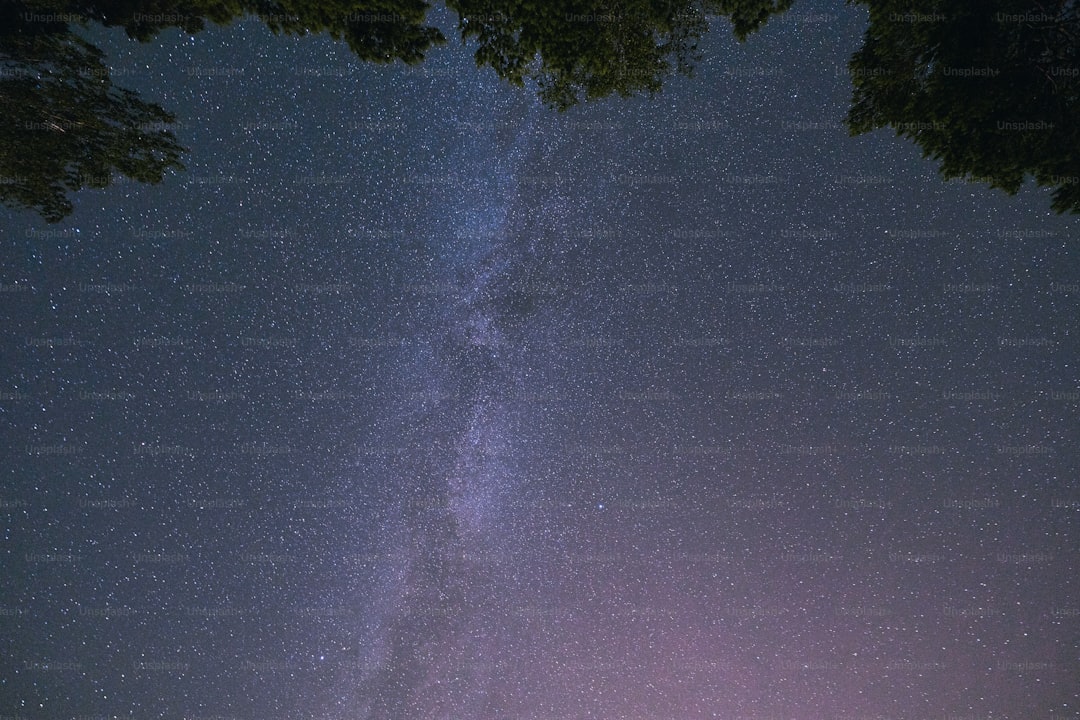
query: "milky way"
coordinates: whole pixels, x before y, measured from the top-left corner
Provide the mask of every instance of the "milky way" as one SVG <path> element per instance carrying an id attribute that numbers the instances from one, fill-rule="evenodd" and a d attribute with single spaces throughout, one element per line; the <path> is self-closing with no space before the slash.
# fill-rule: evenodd
<path id="1" fill-rule="evenodd" d="M 395 357 L 395 381 L 410 390 L 393 396 L 411 398 L 407 406 L 384 409 L 399 420 L 385 442 L 405 451 L 381 467 L 390 485 L 406 491 L 393 502 L 394 541 L 382 558 L 388 580 L 374 592 L 392 597 L 392 616 L 380 616 L 378 646 L 386 649 L 365 663 L 359 703 L 361 717 L 443 717 L 483 713 L 488 703 L 486 686 L 495 680 L 484 661 L 498 646 L 492 613 L 505 612 L 511 569 L 491 560 L 519 546 L 513 533 L 523 509 L 524 485 L 510 415 L 526 386 L 520 360 L 529 318 L 519 299 L 529 297 L 524 281 L 532 261 L 529 243 L 514 224 L 514 211 L 521 205 L 518 178 L 523 157 L 536 149 L 531 119 L 539 111 L 535 104 L 511 125 L 486 92 L 464 116 L 491 119 L 489 125 L 466 129 L 466 143 L 441 157 L 430 174 L 419 175 L 419 201 L 437 213 L 428 219 L 432 229 L 417 245 L 427 261 L 421 278 L 408 283 L 395 311 L 413 331 Z M 493 133 L 496 122 L 510 137 L 509 147 L 499 148 Z M 485 168 L 467 173 L 462 168 Z"/>
<path id="2" fill-rule="evenodd" d="M 4 423 L 3 558 L 16 581 L 2 587 L 0 653 L 15 663 L 0 672 L 0 716 L 53 720 L 81 717 L 384 720 L 743 720 L 1076 718 L 1080 615 L 1076 598 L 1079 423 L 1077 220 L 1047 215 L 1045 195 L 1029 188 L 1012 198 L 978 185 L 942 182 L 916 149 L 884 132 L 850 139 L 839 123 L 851 89 L 843 68 L 864 27 L 856 10 L 821 3 L 776 19 L 742 46 L 714 27 L 695 77 L 673 79 L 656 98 L 610 99 L 558 114 L 476 68 L 465 48 L 446 49 L 416 68 L 363 66 L 327 38 L 273 38 L 258 21 L 135 47 L 118 35 L 102 38 L 125 82 L 178 111 L 189 168 L 155 187 L 126 183 L 80 195 L 69 224 L 47 227 L 29 215 L 5 215 L 0 416 Z"/>

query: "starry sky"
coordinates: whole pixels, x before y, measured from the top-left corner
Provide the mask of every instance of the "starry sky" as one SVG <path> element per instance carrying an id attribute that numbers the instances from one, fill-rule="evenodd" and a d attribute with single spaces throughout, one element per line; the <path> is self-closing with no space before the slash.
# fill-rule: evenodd
<path id="1" fill-rule="evenodd" d="M 885 131 L 850 139 L 842 123 L 851 96 L 846 64 L 866 26 L 862 10 L 826 1 L 803 3 L 739 45 L 716 20 L 694 77 L 673 77 L 659 96 L 598 101 L 558 114 L 476 65 L 456 40 L 416 67 L 364 65 L 328 38 L 275 38 L 256 20 L 138 45 L 117 32 L 91 32 L 109 54 L 114 80 L 175 112 L 187 168 L 154 187 L 128 182 L 77 194 L 75 214 L 57 226 L 9 209 L 0 216 L 0 420 L 2 428 L 0 647 L 0 719 L 699 720 L 1080 718 L 1078 326 L 1078 221 L 1049 212 L 1049 193 L 1028 187 L 1013 198 L 979 185 L 941 181 L 917 148 Z M 433 15 L 452 38 L 453 17 Z"/>

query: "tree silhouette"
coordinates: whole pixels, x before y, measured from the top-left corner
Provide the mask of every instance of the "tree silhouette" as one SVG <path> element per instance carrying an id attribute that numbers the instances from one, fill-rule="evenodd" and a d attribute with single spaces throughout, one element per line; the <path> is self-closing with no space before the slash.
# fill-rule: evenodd
<path id="1" fill-rule="evenodd" d="M 751 33 L 756 31 L 768 21 L 772 15 L 786 12 L 793 4 L 795 0 L 711 0 L 705 4 L 705 11 L 709 14 L 728 18 L 732 25 L 732 29 L 737 39 L 744 42 Z"/>
<path id="2" fill-rule="evenodd" d="M 325 33 L 346 43 L 360 59 L 373 62 L 421 62 L 432 47 L 447 41 L 438 29 L 425 24 L 430 4 L 421 0 L 7 0 L 0 5 L 0 203 L 34 209 L 54 222 L 72 211 L 66 194 L 84 187 L 105 187 L 117 173 L 142 182 L 159 182 L 169 167 L 180 168 L 181 149 L 168 128 L 173 115 L 112 84 L 100 50 L 72 33 L 72 27 L 92 23 L 123 28 L 132 37 L 147 42 L 169 26 L 192 32 L 254 14 L 276 33 L 299 35 Z M 869 8 L 870 20 L 863 46 L 850 61 L 854 93 L 847 121 L 853 135 L 889 126 L 939 163 L 942 176 L 979 180 L 1014 194 L 1030 175 L 1040 185 L 1053 188 L 1053 210 L 1080 212 L 1080 135 L 1077 124 L 1080 78 L 1080 4 L 1074 0 L 852 0 Z M 515 85 L 534 84 L 545 103 L 558 110 L 601 97 L 656 93 L 673 72 L 691 73 L 710 17 L 725 17 L 740 41 L 792 5 L 793 0 L 446 0 L 458 16 L 461 39 L 476 43 L 475 60 Z"/>
<path id="3" fill-rule="evenodd" d="M 770 15 L 790 8 L 792 0 L 732 0 L 702 1 L 689 0 L 586 0 L 448 0 L 447 5 L 459 15 L 459 26 L 463 39 L 477 41 L 476 64 L 493 68 L 500 77 L 522 87 L 528 79 L 535 82 L 542 100 L 561 111 L 581 102 L 616 94 L 622 96 L 659 92 L 665 78 L 673 72 L 689 74 L 698 58 L 697 43 L 708 29 L 708 15 L 725 15 L 731 18 L 735 34 L 741 39 L 764 23 Z"/>
<path id="4" fill-rule="evenodd" d="M 254 14 L 276 33 L 299 35 L 325 33 L 346 43 L 359 58 L 373 62 L 421 62 L 432 47 L 447 41 L 439 30 L 424 24 L 430 5 L 424 0 L 5 0 L 0 6 L 0 125 L 0 203 L 34 209 L 49 221 L 59 221 L 73 210 L 67 195 L 84 187 L 106 187 L 118 173 L 142 182 L 159 183 L 168 168 L 183 168 L 179 160 L 183 150 L 167 127 L 175 118 L 159 106 L 139 99 L 133 92 L 113 86 L 101 51 L 71 31 L 91 23 L 123 28 L 130 37 L 146 42 L 170 26 L 192 33 L 204 29 L 207 22 L 225 24 Z M 534 80 L 545 103 L 561 110 L 587 99 L 659 91 L 666 76 L 674 71 L 690 73 L 709 15 L 727 15 L 740 39 L 757 28 L 773 14 L 787 9 L 793 0 L 505 0 L 450 0 L 449 7 L 459 13 L 461 38 L 477 40 L 476 63 L 491 66 L 501 77 L 519 85 Z"/>
<path id="5" fill-rule="evenodd" d="M 492 67 L 502 78 L 521 86 L 527 78 L 535 81 L 545 102 L 562 110 L 580 101 L 618 94 L 623 96 L 658 92 L 665 77 L 674 71 L 689 73 L 696 57 L 696 43 L 708 28 L 707 15 L 730 17 L 735 34 L 742 40 L 772 15 L 789 9 L 792 0 L 511 0 L 448 0 L 447 5 L 458 14 L 462 38 L 478 40 L 477 63 Z M 432 47 L 447 41 L 437 28 L 423 25 L 430 5 L 423 0 L 28 0 L 43 12 L 63 12 L 108 26 L 124 27 L 129 36 L 147 42 L 168 26 L 197 33 L 207 21 L 224 25 L 242 17 L 257 16 L 274 32 L 295 35 L 326 33 L 347 43 L 360 59 L 377 62 L 421 62 Z"/>
<path id="6" fill-rule="evenodd" d="M 942 176 L 982 181 L 1013 195 L 1030 175 L 1038 185 L 1054 188 L 1052 206 L 1056 212 L 1080 212 L 1080 47 L 1080 5 L 1073 0 L 964 0 L 949 2 L 942 0 L 858 0 L 871 10 L 863 47 L 854 54 L 850 66 L 855 95 L 846 121 L 853 135 L 888 126 L 917 143 L 925 155 L 939 162 Z"/>
<path id="7" fill-rule="evenodd" d="M 0 201 L 10 206 L 33 209 L 50 222 L 59 221 L 73 210 L 67 194 L 85 187 L 106 187 L 117 173 L 144 183 L 159 183 L 168 168 L 182 168 L 179 158 L 183 151 L 168 127 L 175 118 L 159 106 L 142 101 L 131 91 L 113 87 L 100 50 L 68 31 L 65 23 L 39 23 L 0 36 Z M 5 3 L 3 21 L 8 29 L 21 22 L 14 3 Z"/>
<path id="8" fill-rule="evenodd" d="M 373 62 L 421 62 L 431 47 L 445 42 L 445 38 L 437 28 L 422 25 L 430 6 L 425 0 L 25 0 L 39 15 L 58 14 L 78 17 L 82 23 L 94 22 L 109 27 L 122 27 L 131 38 L 148 42 L 166 28 L 175 27 L 191 34 L 203 30 L 207 22 L 222 25 L 250 16 L 260 18 L 274 33 L 294 35 L 328 34 L 336 40 L 344 40 L 359 58 Z"/>
<path id="9" fill-rule="evenodd" d="M 276 33 L 299 35 L 325 33 L 345 43 L 365 61 L 418 63 L 447 38 L 425 22 L 430 5 L 426 0 L 4 0 L 0 14 L 0 203 L 34 209 L 53 222 L 72 211 L 67 194 L 83 187 L 104 187 L 116 174 L 151 183 L 160 181 L 169 167 L 180 168 L 181 149 L 168 128 L 173 115 L 112 84 L 101 52 L 71 30 L 90 23 L 123 28 L 131 37 L 147 42 L 169 26 L 196 33 L 208 22 L 222 24 L 254 14 Z M 925 155 L 938 162 L 943 176 L 983 181 L 1014 194 L 1028 177 L 1053 190 L 1053 210 L 1080 212 L 1080 133 L 1077 128 L 1080 92 L 1080 6 L 1076 0 L 850 0 L 866 6 L 871 14 L 864 44 L 849 63 L 855 93 L 847 120 L 852 135 L 888 126 L 920 146 Z M 475 44 L 475 60 L 517 86 L 533 84 L 546 105 L 562 110 L 596 98 L 656 93 L 672 73 L 691 73 L 698 56 L 698 43 L 710 26 L 710 18 L 725 18 L 740 41 L 792 5 L 793 0 L 445 0 L 458 17 L 462 40 Z"/>
<path id="10" fill-rule="evenodd" d="M 61 220 L 72 212 L 69 194 L 85 187 L 106 188 L 118 174 L 145 183 L 159 183 L 169 167 L 183 169 L 179 158 L 184 151 L 169 128 L 175 117 L 156 104 L 144 102 L 134 92 L 113 86 L 101 50 L 73 33 L 73 28 L 91 23 L 124 28 L 130 37 L 146 42 L 170 26 L 197 33 L 208 21 L 221 24 L 256 14 L 273 32 L 300 35 L 324 32 L 346 43 L 360 59 L 373 62 L 420 62 L 432 46 L 446 41 L 438 29 L 421 25 L 430 5 L 422 0 L 137 0 L 5 0 L 0 8 L 0 203 L 34 210 L 51 223 Z"/>

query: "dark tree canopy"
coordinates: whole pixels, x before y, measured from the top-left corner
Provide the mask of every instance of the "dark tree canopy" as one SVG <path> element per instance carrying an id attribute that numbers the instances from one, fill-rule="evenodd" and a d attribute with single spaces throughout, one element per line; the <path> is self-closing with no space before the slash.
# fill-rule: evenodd
<path id="1" fill-rule="evenodd" d="M 708 14 L 729 18 L 733 31 L 738 40 L 743 41 L 752 33 L 759 29 L 775 14 L 786 12 L 793 4 L 795 0 L 707 0 L 705 9 Z"/>
<path id="2" fill-rule="evenodd" d="M 100 50 L 69 32 L 64 24 L 38 24 L 18 33 L 0 35 L 0 164 L 0 201 L 10 206 L 33 209 L 50 222 L 59 221 L 73 210 L 67 195 L 84 187 L 106 187 L 118 173 L 143 183 L 159 183 L 168 168 L 183 168 L 179 160 L 182 150 L 168 128 L 175 118 L 159 106 L 142 101 L 133 92 L 113 87 Z M 17 17 L 5 17 L 8 23 L 20 22 Z"/>
<path id="3" fill-rule="evenodd" d="M 168 168 L 180 168 L 181 149 L 168 129 L 172 114 L 111 83 L 101 52 L 72 32 L 91 23 L 124 28 L 130 37 L 147 42 L 168 27 L 196 33 L 210 23 L 223 24 L 254 15 L 275 32 L 296 35 L 325 33 L 346 43 L 363 61 L 417 63 L 447 38 L 426 22 L 430 4 L 425 0 L 5 0 L 0 3 L 0 125 L 0 203 L 34 209 L 53 222 L 71 212 L 68 194 L 83 187 L 104 187 L 117 173 L 142 182 L 159 182 Z M 853 135 L 888 126 L 913 141 L 939 165 L 943 176 L 978 180 L 1014 194 L 1028 177 L 1053 190 L 1053 209 L 1080 213 L 1080 134 L 1077 121 L 1080 86 L 1080 3 L 1075 0 L 848 0 L 868 7 L 871 18 L 864 45 L 850 61 L 854 95 L 847 122 Z M 718 18 L 742 41 L 795 0 L 446 0 L 463 39 L 475 44 L 475 60 L 515 85 L 533 84 L 546 104 L 559 110 L 597 98 L 657 93 L 671 73 L 690 73 L 698 57 L 698 42 Z"/>
<path id="4" fill-rule="evenodd" d="M 447 4 L 460 16 L 459 26 L 463 38 L 477 41 L 476 64 L 493 68 L 499 76 L 519 86 L 528 78 L 537 84 L 541 98 L 550 106 L 563 110 L 581 101 L 617 94 L 621 96 L 659 92 L 665 78 L 673 72 L 690 73 L 697 58 L 697 43 L 708 29 L 707 16 L 728 15 L 740 40 L 764 23 L 772 13 L 784 11 L 794 0 L 624 0 L 616 3 L 600 0 L 448 0 Z"/>
<path id="5" fill-rule="evenodd" d="M 175 117 L 156 104 L 144 102 L 135 93 L 112 85 L 103 53 L 73 31 L 91 22 L 124 28 L 130 36 L 147 42 L 165 28 L 176 27 L 192 33 L 204 29 L 206 21 L 224 23 L 256 13 L 273 31 L 292 34 L 325 33 L 347 42 L 358 57 L 371 62 L 420 62 L 431 45 L 446 41 L 438 30 L 421 25 L 429 6 L 422 0 L 378 0 L 359 3 L 354 0 L 273 0 L 222 0 L 214 3 L 201 0 L 5 0 L 0 6 L 0 203 L 34 210 L 51 223 L 61 220 L 73 210 L 68 195 L 85 187 L 107 187 L 119 174 L 143 183 L 159 183 L 169 167 L 183 169 L 180 158 L 184 151 L 169 128 Z"/>
<path id="6" fill-rule="evenodd" d="M 175 27 L 191 33 L 204 29 L 207 22 L 222 25 L 250 16 L 258 17 L 275 33 L 298 35 L 327 33 L 336 40 L 344 40 L 361 60 L 376 62 L 391 62 L 397 60 L 412 63 L 421 62 L 431 47 L 446 42 L 439 29 L 422 24 L 431 5 L 423 0 L 25 0 L 36 13 L 45 16 L 51 13 L 79 17 L 83 23 L 92 22 L 109 27 L 121 27 L 134 39 L 149 41 L 166 28 Z"/>
<path id="7" fill-rule="evenodd" d="M 1072 0 L 920 0 L 858 0 L 870 9 L 870 23 L 863 46 L 849 64 L 855 92 L 847 121 L 853 135 L 888 126 L 919 145 L 926 156 L 939 162 L 942 176 L 982 181 L 1013 195 L 1030 175 L 1038 185 L 1054 188 L 1052 206 L 1056 212 L 1080 212 L 1080 48 L 1080 4 Z"/>
<path id="8" fill-rule="evenodd" d="M 172 26 L 194 34 L 210 23 L 223 24 L 254 15 L 276 33 L 299 35 L 326 33 L 345 42 L 360 59 L 373 62 L 420 63 L 431 48 L 446 41 L 439 29 L 425 25 L 430 4 L 422 0 L 8 0 L 0 5 L 0 61 L 5 71 L 0 83 L 0 108 L 6 121 L 0 133 L 0 203 L 33 209 L 52 222 L 72 212 L 68 194 L 84 187 L 105 187 L 118 174 L 143 182 L 158 183 L 169 167 L 180 168 L 181 149 L 168 128 L 174 117 L 159 106 L 141 101 L 134 93 L 112 86 L 102 52 L 73 33 L 73 29 L 91 24 L 123 28 L 130 37 L 146 42 Z M 708 15 L 729 15 L 735 34 L 742 39 L 774 14 L 788 8 L 793 0 L 576 0 L 449 0 L 448 6 L 459 14 L 462 38 L 477 41 L 476 60 L 515 85 L 534 80 L 545 103 L 563 110 L 583 100 L 657 92 L 671 72 L 689 73 L 697 56 L 697 42 L 708 29 Z"/>
<path id="9" fill-rule="evenodd" d="M 536 81 L 543 101 L 562 110 L 578 102 L 618 94 L 625 96 L 659 91 L 663 77 L 673 69 L 688 71 L 698 39 L 708 29 L 700 9 L 687 7 L 686 3 L 652 3 L 647 0 L 631 0 L 615 5 L 599 0 L 580 2 L 561 0 L 450 0 L 449 5 L 459 14 L 462 37 L 477 41 L 476 64 L 491 66 L 502 78 L 521 86 L 527 78 Z"/>

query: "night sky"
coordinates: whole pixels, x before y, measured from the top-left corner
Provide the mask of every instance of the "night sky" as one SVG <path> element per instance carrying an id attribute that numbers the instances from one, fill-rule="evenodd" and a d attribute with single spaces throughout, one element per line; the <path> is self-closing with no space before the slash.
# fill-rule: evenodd
<path id="1" fill-rule="evenodd" d="M 365 65 L 328 38 L 276 38 L 256 19 L 190 36 L 171 30 L 149 45 L 128 41 L 120 31 L 91 33 L 109 54 L 114 80 L 175 112 L 187 167 L 155 187 L 128 182 L 75 195 L 76 212 L 57 226 L 9 209 L 0 216 L 0 419 L 4 433 L 0 505 L 0 719 L 332 720 L 945 720 L 1080 718 L 1080 422 L 1080 223 L 1049 211 L 1049 193 L 1027 187 L 1014 198 L 980 185 L 942 181 L 916 146 L 885 131 L 851 139 L 842 125 L 852 90 L 844 69 L 866 26 L 862 10 L 826 1 L 801 3 L 740 44 L 715 20 L 694 77 L 673 77 L 658 96 L 592 102 L 558 114 L 482 69 L 456 39 L 417 67 Z M 433 17 L 454 38 L 453 16 Z"/>

